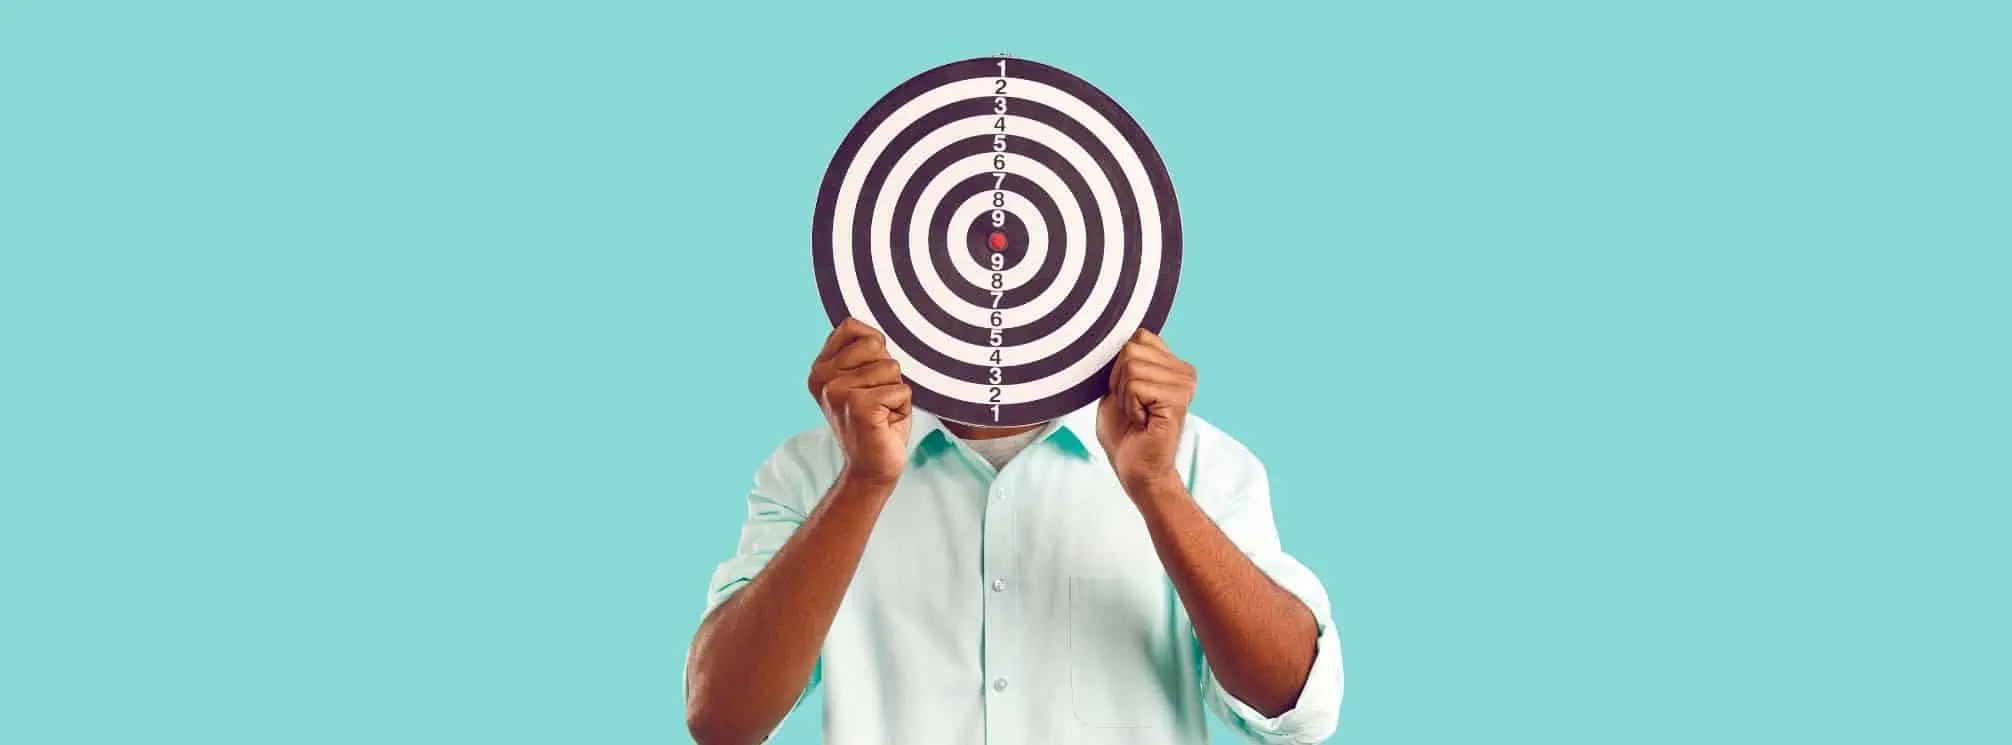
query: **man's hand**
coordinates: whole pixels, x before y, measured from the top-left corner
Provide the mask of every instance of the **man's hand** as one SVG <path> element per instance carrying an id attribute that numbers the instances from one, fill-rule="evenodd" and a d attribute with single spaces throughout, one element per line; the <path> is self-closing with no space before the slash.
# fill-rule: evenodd
<path id="1" fill-rule="evenodd" d="M 891 488 L 898 479 L 906 456 L 911 417 L 911 389 L 901 380 L 899 364 L 889 356 L 883 334 L 862 322 L 849 317 L 832 331 L 812 367 L 807 384 L 843 448 L 846 461 L 844 480 Z"/>
<path id="2" fill-rule="evenodd" d="M 1136 498 L 1157 484 L 1178 483 L 1174 462 L 1182 428 L 1196 385 L 1196 368 L 1178 359 L 1157 335 L 1141 328 L 1132 336 L 1113 363 L 1109 391 L 1099 404 L 1097 436 L 1126 492 Z"/>

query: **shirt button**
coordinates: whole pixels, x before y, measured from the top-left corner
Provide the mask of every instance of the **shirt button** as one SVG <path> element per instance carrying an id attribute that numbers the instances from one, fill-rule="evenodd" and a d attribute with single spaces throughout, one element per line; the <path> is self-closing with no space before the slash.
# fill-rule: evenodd
<path id="1" fill-rule="evenodd" d="M 996 691 L 1002 691 L 1007 688 L 1008 682 L 1004 677 L 993 680 L 993 689 Z"/>
<path id="2" fill-rule="evenodd" d="M 1003 592 L 1006 588 L 1007 584 L 1004 579 L 996 579 L 991 586 L 993 591 L 998 592 Z"/>

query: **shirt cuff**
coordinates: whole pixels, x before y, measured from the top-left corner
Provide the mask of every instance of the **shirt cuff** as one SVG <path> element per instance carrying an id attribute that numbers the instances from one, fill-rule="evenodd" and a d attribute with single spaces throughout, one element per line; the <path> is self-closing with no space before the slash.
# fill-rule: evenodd
<path id="1" fill-rule="evenodd" d="M 1275 717 L 1268 717 L 1223 689 L 1210 670 L 1207 676 L 1208 698 L 1220 718 L 1253 741 L 1265 745 L 1312 745 L 1323 742 L 1333 735 L 1337 727 L 1343 688 L 1343 677 L 1338 635 L 1331 621 L 1321 624 L 1316 643 L 1316 655 L 1300 695 L 1291 709 Z"/>

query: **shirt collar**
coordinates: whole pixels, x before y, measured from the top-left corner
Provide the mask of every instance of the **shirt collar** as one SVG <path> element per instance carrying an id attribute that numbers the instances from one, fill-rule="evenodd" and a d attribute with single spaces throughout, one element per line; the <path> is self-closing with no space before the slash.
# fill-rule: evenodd
<path id="1" fill-rule="evenodd" d="M 919 465 L 937 453 L 950 447 L 948 435 L 944 430 L 941 419 L 930 413 L 911 406 L 911 418 L 908 445 L 910 465 Z"/>
<path id="2" fill-rule="evenodd" d="M 1051 441 L 1065 453 L 1096 463 L 1105 462 L 1106 456 L 1096 439 L 1097 403 L 1093 402 L 1048 423 L 1038 441 Z M 912 408 L 908 447 L 911 463 L 918 465 L 936 454 L 952 449 L 951 436 L 944 427 L 940 417 L 917 408 Z"/>
<path id="3" fill-rule="evenodd" d="M 1059 446 L 1075 455 L 1096 463 L 1104 463 L 1106 456 L 1097 438 L 1098 402 L 1093 402 L 1065 415 L 1051 424 L 1047 438 L 1055 440 Z"/>

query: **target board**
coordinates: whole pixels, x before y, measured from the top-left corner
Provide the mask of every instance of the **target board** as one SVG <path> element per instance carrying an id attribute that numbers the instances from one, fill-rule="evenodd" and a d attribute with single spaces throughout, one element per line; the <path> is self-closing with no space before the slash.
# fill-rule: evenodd
<path id="1" fill-rule="evenodd" d="M 1172 305 L 1180 269 L 1181 229 L 1175 196 L 1163 163 L 1140 126 L 1106 94 L 1076 76 L 1044 64 L 1003 56 L 964 60 L 932 69 L 900 84 L 871 107 L 843 139 L 823 178 L 813 220 L 813 261 L 823 304 L 833 325 L 853 316 L 882 331 L 918 406 L 946 419 L 978 426 L 1009 427 L 1048 421 L 1095 401 L 1107 390 L 1110 364 L 1135 329 L 1160 330 Z"/>

